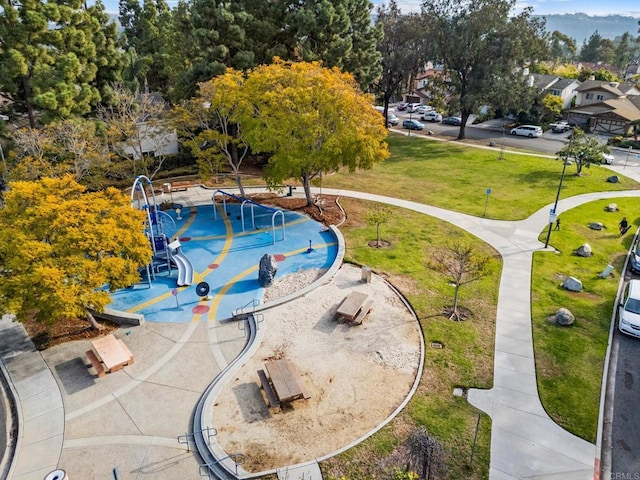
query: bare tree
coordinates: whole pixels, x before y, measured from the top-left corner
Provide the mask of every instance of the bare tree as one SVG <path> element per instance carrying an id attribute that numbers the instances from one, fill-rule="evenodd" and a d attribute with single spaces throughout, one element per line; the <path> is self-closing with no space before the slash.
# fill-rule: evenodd
<path id="1" fill-rule="evenodd" d="M 476 253 L 472 245 L 459 242 L 453 242 L 453 243 L 433 253 L 432 258 L 428 266 L 445 274 L 450 277 L 450 282 L 455 286 L 453 304 L 451 313 L 449 318 L 457 321 L 461 320 L 458 310 L 459 290 L 461 286 L 480 279 L 487 274 L 487 267 L 490 260 L 488 256 Z"/>
<path id="2" fill-rule="evenodd" d="M 166 157 L 162 152 L 172 140 L 176 137 L 174 128 L 165 116 L 166 104 L 155 94 L 133 94 L 120 85 L 116 85 L 113 89 L 116 101 L 108 105 L 101 105 L 98 109 L 98 116 L 107 126 L 106 132 L 110 149 L 122 157 L 131 158 L 133 174 L 143 173 L 151 179 L 161 169 Z M 153 158 L 149 158 L 144 155 L 151 150 L 155 152 Z"/>

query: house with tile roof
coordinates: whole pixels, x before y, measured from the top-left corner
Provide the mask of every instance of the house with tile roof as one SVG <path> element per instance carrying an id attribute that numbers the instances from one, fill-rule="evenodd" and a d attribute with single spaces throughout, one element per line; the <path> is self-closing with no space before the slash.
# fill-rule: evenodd
<path id="1" fill-rule="evenodd" d="M 581 84 L 576 90 L 576 97 L 575 106 L 567 110 L 567 119 L 570 124 L 582 126 L 592 133 L 598 133 L 614 135 L 623 135 L 628 132 L 632 121 L 640 119 L 640 88 L 633 82 L 623 82 L 625 83 L 600 81 L 589 79 Z"/>

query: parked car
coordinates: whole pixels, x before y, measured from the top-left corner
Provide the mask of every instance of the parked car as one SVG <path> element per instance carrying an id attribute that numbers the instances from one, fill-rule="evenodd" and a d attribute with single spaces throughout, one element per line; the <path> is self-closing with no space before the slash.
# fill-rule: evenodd
<path id="1" fill-rule="evenodd" d="M 615 159 L 615 158 L 612 154 L 604 153 L 603 152 L 601 163 L 604 163 L 608 165 L 611 165 Z"/>
<path id="2" fill-rule="evenodd" d="M 536 137 L 540 137 L 543 133 L 542 128 L 538 126 L 530 125 L 522 125 L 511 129 L 510 134 L 513 135 L 525 136 L 531 138 Z"/>
<path id="3" fill-rule="evenodd" d="M 563 133 L 571 129 L 572 128 L 567 121 L 561 121 L 549 124 L 549 128 L 551 128 L 552 132 L 555 133 Z"/>
<path id="4" fill-rule="evenodd" d="M 398 124 L 399 123 L 399 119 L 395 114 L 388 111 L 387 116 L 387 120 L 388 126 L 394 126 Z M 380 114 L 384 115 L 384 107 L 382 106 L 374 106 L 374 107 Z"/>
<path id="5" fill-rule="evenodd" d="M 630 268 L 633 273 L 640 274 L 640 242 L 638 242 L 632 256 L 631 255 L 630 262 Z"/>
<path id="6" fill-rule="evenodd" d="M 622 298 L 619 307 L 619 330 L 623 333 L 640 338 L 640 280 L 632 279 L 625 285 Z"/>
<path id="7" fill-rule="evenodd" d="M 421 103 L 409 103 L 407 107 L 407 112 L 412 113 L 418 113 L 418 109 L 422 106 Z"/>
<path id="8" fill-rule="evenodd" d="M 401 102 L 394 108 L 398 111 L 402 111 L 407 110 L 408 105 L 409 104 L 405 102 Z"/>
<path id="9" fill-rule="evenodd" d="M 422 130 L 424 129 L 424 125 L 418 121 L 414 119 L 405 119 L 403 122 L 402 127 L 411 130 Z"/>
<path id="10" fill-rule="evenodd" d="M 433 111 L 433 107 L 426 105 L 419 105 L 421 106 L 417 107 L 415 111 L 420 114 L 424 114 L 428 112 Z"/>
<path id="11" fill-rule="evenodd" d="M 458 126 L 462 124 L 462 121 L 460 117 L 454 116 L 443 117 L 442 122 L 444 124 L 454 125 Z"/>
<path id="12" fill-rule="evenodd" d="M 442 121 L 442 115 L 439 113 L 435 111 L 430 111 L 425 113 L 424 113 L 421 118 L 423 121 L 438 122 Z"/>

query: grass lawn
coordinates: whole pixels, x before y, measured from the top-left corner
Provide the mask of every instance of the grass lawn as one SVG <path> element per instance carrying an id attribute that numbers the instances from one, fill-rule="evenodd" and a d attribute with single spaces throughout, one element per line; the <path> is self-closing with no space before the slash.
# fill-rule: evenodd
<path id="1" fill-rule="evenodd" d="M 626 253 L 630 247 L 635 227 L 623 237 L 618 234 L 617 224 L 624 215 L 634 225 L 640 224 L 640 200 L 636 198 L 620 198 L 591 202 L 563 213 L 561 231 L 553 232 L 551 244 L 560 253 L 536 252 L 533 259 L 532 312 L 537 378 L 541 399 L 546 410 L 556 422 L 577 435 L 591 442 L 595 442 L 604 358 L 619 280 Z M 576 316 L 575 324 L 561 328 L 547 320 L 561 307 L 567 307 Z M 559 285 L 570 275 L 583 282 L 583 291 L 578 293 L 567 291 Z M 589 243 L 593 250 L 593 256 L 586 258 L 577 256 L 572 252 L 584 243 Z M 598 276 L 608 264 L 615 266 L 614 275 L 604 279 Z M 601 222 L 608 228 L 600 231 L 588 229 L 589 222 Z M 618 203 L 619 212 L 607 212 L 603 209 L 610 203 Z M 540 238 L 544 242 L 545 231 Z"/>
<path id="2" fill-rule="evenodd" d="M 452 396 L 454 387 L 490 388 L 492 384 L 495 317 L 499 276 L 502 264 L 495 251 L 481 241 L 448 223 L 410 211 L 394 207 L 388 222 L 381 227 L 381 238 L 391 243 L 387 248 L 371 248 L 367 243 L 376 239 L 376 229 L 364 221 L 365 214 L 374 207 L 371 202 L 346 198 L 341 201 L 348 216 L 348 221 L 340 227 L 345 237 L 347 261 L 369 266 L 377 273 L 383 275 L 402 292 L 416 310 L 425 336 L 426 346 L 425 366 L 421 383 L 415 396 L 396 420 L 366 442 L 336 458 L 323 463 L 324 478 L 370 479 L 379 478 L 379 464 L 389 462 L 388 457 L 415 426 L 425 426 L 428 432 L 440 441 L 446 452 L 447 478 L 483 479 L 488 477 L 490 437 L 490 418 L 482 417 L 472 469 L 468 468 L 478 413 L 464 398 Z M 444 308 L 452 304 L 453 288 L 444 274 L 426 267 L 425 259 L 455 240 L 472 243 L 479 252 L 492 257 L 489 267 L 489 276 L 460 288 L 460 305 L 471 311 L 472 317 L 462 322 L 455 322 L 442 315 Z M 445 346 L 441 349 L 430 348 L 431 342 L 439 342 Z"/>
<path id="3" fill-rule="evenodd" d="M 491 420 L 482 415 L 473 466 L 469 465 L 478 412 L 462 398 L 452 396 L 453 387 L 491 388 L 492 384 L 495 318 L 501 263 L 500 258 L 493 257 L 488 276 L 461 288 L 461 305 L 474 314 L 464 322 L 452 322 L 442 315 L 443 308 L 451 304 L 454 293 L 445 276 L 424 266 L 434 251 L 459 238 L 472 243 L 478 251 L 496 255 L 487 245 L 446 222 L 395 207 L 387 223 L 381 226 L 381 237 L 391 245 L 378 249 L 366 245 L 376 238 L 375 228 L 364 221 L 366 213 L 374 208 L 372 203 L 347 198 L 342 200 L 349 219 L 341 228 L 347 242 L 346 260 L 365 265 L 385 276 L 402 292 L 417 312 L 426 340 L 425 368 L 418 391 L 401 415 L 370 439 L 336 458 L 321 463 L 326 479 L 357 480 L 380 478 L 380 466 L 405 465 L 392 454 L 416 426 L 423 426 L 444 446 L 447 473 L 440 478 L 480 480 L 488 477 Z M 614 200 L 593 202 L 562 214 L 562 230 L 552 234 L 551 243 L 561 253 L 536 252 L 533 259 L 532 312 L 538 383 L 544 408 L 563 427 L 592 442 L 595 437 L 603 361 L 620 268 L 632 234 L 620 239 L 615 226 L 623 215 L 637 225 L 638 200 L 621 198 L 619 214 L 605 213 L 603 207 Z M 500 152 L 393 134 L 389 138 L 391 157 L 371 170 L 350 174 L 341 172 L 323 177 L 322 187 L 361 191 L 401 198 L 479 216 L 483 215 L 487 188 L 491 188 L 486 217 L 504 220 L 523 219 L 554 200 L 563 164 L 553 159 L 507 153 L 498 161 Z M 597 165 L 585 170 L 582 177 L 575 177 L 575 167 L 569 166 L 563 183 L 562 198 L 595 191 L 639 190 L 640 185 L 623 177 L 618 185 L 604 181 L 612 172 Z M 573 312 L 577 320 L 571 327 L 559 328 L 546 320 L 564 305 Z M 575 276 L 584 283 L 584 292 L 571 294 L 558 286 L 566 276 Z M 580 258 L 570 253 L 587 241 L 595 250 L 592 258 Z M 600 279 L 596 276 L 609 264 L 616 266 L 614 278 Z M 587 229 L 588 222 L 602 222 L 610 228 L 600 232 Z M 430 348 L 431 342 L 441 342 L 444 349 Z M 546 229 L 539 236 L 544 242 Z"/>
<path id="4" fill-rule="evenodd" d="M 545 205 L 554 201 L 562 169 L 562 162 L 552 159 L 505 152 L 503 160 L 498 160 L 500 152 L 464 146 L 450 142 L 435 141 L 415 136 L 407 137 L 391 133 L 388 138 L 391 156 L 370 170 L 350 174 L 341 172 L 333 175 L 325 175 L 322 181 L 322 187 L 364 191 L 413 201 L 479 216 L 484 214 L 487 187 L 492 190 L 487 203 L 486 217 L 504 220 L 516 220 L 525 218 Z M 575 177 L 575 166 L 568 166 L 561 193 L 563 198 L 589 192 L 639 189 L 640 185 L 624 178 L 617 185 L 604 181 L 613 173 L 605 168 L 594 166 L 584 169 L 581 177 Z"/>

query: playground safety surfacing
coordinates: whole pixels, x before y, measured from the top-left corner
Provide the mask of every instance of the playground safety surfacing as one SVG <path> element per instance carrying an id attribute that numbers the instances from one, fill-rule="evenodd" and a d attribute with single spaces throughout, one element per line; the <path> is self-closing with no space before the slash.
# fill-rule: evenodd
<path id="1" fill-rule="evenodd" d="M 284 210 L 284 232 L 282 226 L 282 215 L 275 215 L 275 230 L 273 227 L 273 210 L 259 207 L 254 209 L 253 220 L 250 211 L 244 210 L 244 229 L 240 204 L 227 204 L 226 215 L 221 206 L 205 205 L 182 209 L 179 218 L 175 211 L 167 211 L 176 223 L 165 224 L 165 231 L 171 239 L 179 238 L 183 252 L 193 264 L 195 274 L 193 285 L 177 287 L 177 268 L 163 269 L 152 276 L 150 285 L 145 279 L 140 283 L 113 293 L 110 308 L 117 310 L 143 314 L 147 322 L 182 322 L 229 319 L 239 310 L 249 311 L 262 303 L 265 291 L 258 282 L 258 270 L 260 259 L 266 254 L 273 255 L 279 267 L 274 280 L 299 271 L 309 269 L 328 269 L 336 259 L 338 250 L 335 235 L 323 225 L 299 213 Z M 195 286 L 204 281 L 210 286 L 208 297 L 199 297 Z"/>

